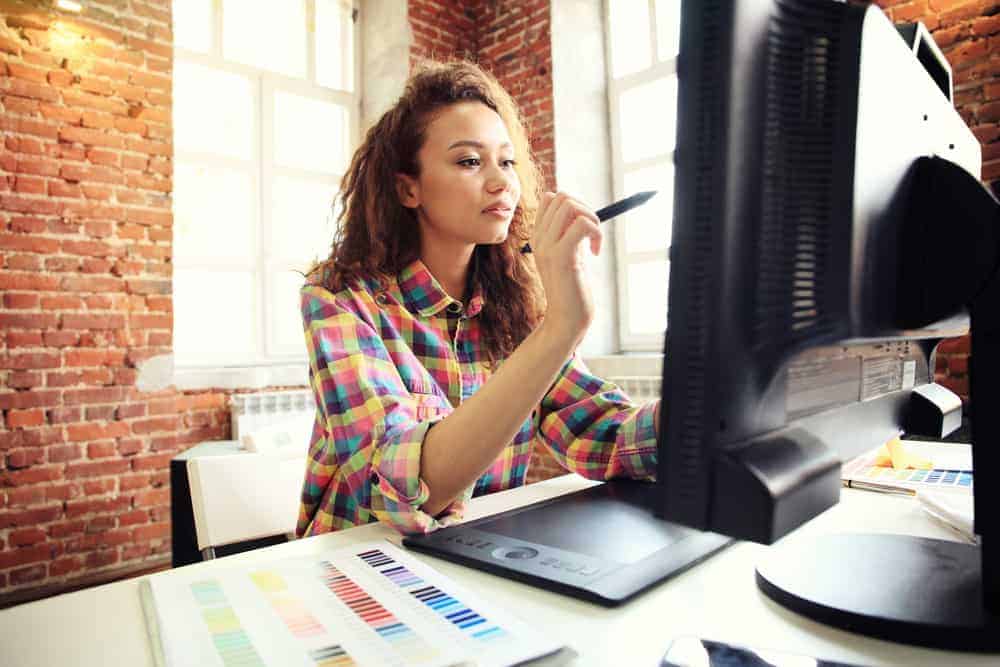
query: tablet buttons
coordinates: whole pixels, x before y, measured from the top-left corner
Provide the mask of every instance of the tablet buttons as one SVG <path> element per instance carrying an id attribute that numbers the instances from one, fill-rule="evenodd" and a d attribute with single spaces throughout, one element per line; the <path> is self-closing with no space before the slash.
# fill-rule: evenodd
<path id="1" fill-rule="evenodd" d="M 501 547 L 494 550 L 491 554 L 496 558 L 501 559 L 524 560 L 530 559 L 536 557 L 539 552 L 535 549 L 528 547 L 520 546 L 522 547 Z"/>

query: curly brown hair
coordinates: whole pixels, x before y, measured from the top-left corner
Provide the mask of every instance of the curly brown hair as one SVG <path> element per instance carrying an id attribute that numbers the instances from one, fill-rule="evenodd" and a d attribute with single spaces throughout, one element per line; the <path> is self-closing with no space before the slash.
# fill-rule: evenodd
<path id="1" fill-rule="evenodd" d="M 493 76 L 469 61 L 427 62 L 418 63 L 398 101 L 370 128 L 352 159 L 340 190 L 341 210 L 330 256 L 309 270 L 308 278 L 335 292 L 343 289 L 354 279 L 374 279 L 383 287 L 419 255 L 420 241 L 415 211 L 401 205 L 396 191 L 396 174 L 402 173 L 417 177 L 421 169 L 416 156 L 424 143 L 427 127 L 441 109 L 460 102 L 479 101 L 497 113 L 505 124 L 519 159 L 514 167 L 521 184 L 521 194 L 505 242 L 475 247 L 475 279 L 485 298 L 480 316 L 483 346 L 491 366 L 509 356 L 539 322 L 544 311 L 544 294 L 531 256 L 520 252 L 521 245 L 529 238 L 541 197 L 542 175 L 531 153 L 526 129 L 516 103 Z"/>

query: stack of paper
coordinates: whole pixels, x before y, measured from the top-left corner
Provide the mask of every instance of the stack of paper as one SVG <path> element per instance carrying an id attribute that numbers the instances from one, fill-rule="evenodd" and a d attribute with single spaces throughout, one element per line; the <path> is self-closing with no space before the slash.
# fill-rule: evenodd
<path id="1" fill-rule="evenodd" d="M 478 598 L 386 541 L 333 551 L 318 557 L 305 557 L 204 575 L 200 567 L 152 576 L 142 594 L 155 655 L 162 665 L 293 665 L 335 667 L 354 665 L 510 665 L 561 653 L 561 645 Z"/>

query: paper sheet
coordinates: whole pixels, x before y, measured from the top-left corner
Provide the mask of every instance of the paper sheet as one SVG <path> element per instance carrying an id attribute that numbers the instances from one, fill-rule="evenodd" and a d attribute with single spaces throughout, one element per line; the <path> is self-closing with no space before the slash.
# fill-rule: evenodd
<path id="1" fill-rule="evenodd" d="M 386 541 L 332 551 L 319 557 L 302 557 L 208 574 L 173 572 L 150 577 L 150 594 L 166 666 L 197 665 L 241 666 L 286 665 L 345 667 L 352 665 L 509 665 L 556 653 L 563 647 L 510 615 L 490 605 Z"/>

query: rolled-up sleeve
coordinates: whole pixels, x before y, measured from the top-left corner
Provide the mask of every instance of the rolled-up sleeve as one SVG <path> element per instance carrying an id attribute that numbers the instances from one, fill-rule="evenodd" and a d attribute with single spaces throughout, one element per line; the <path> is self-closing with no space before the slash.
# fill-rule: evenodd
<path id="1" fill-rule="evenodd" d="M 354 309 L 335 302 L 332 295 L 318 288 L 303 289 L 302 304 L 305 335 L 310 361 L 310 379 L 324 433 L 312 441 L 300 519 L 300 531 L 309 534 L 336 528 L 339 518 L 352 523 L 368 514 L 406 534 L 429 532 L 460 518 L 468 495 L 462 496 L 435 517 L 420 510 L 430 491 L 420 476 L 421 449 L 428 430 L 451 411 L 446 399 L 435 396 L 414 395 L 407 389 L 394 360 L 372 323 Z"/>
<path id="2" fill-rule="evenodd" d="M 655 479 L 657 450 L 654 411 L 659 408 L 657 401 L 638 406 L 616 385 L 593 375 L 579 358 L 575 356 L 565 364 L 556 381 L 544 397 L 540 405 L 538 437 L 565 468 L 591 479 L 631 478 L 636 479 Z"/>

